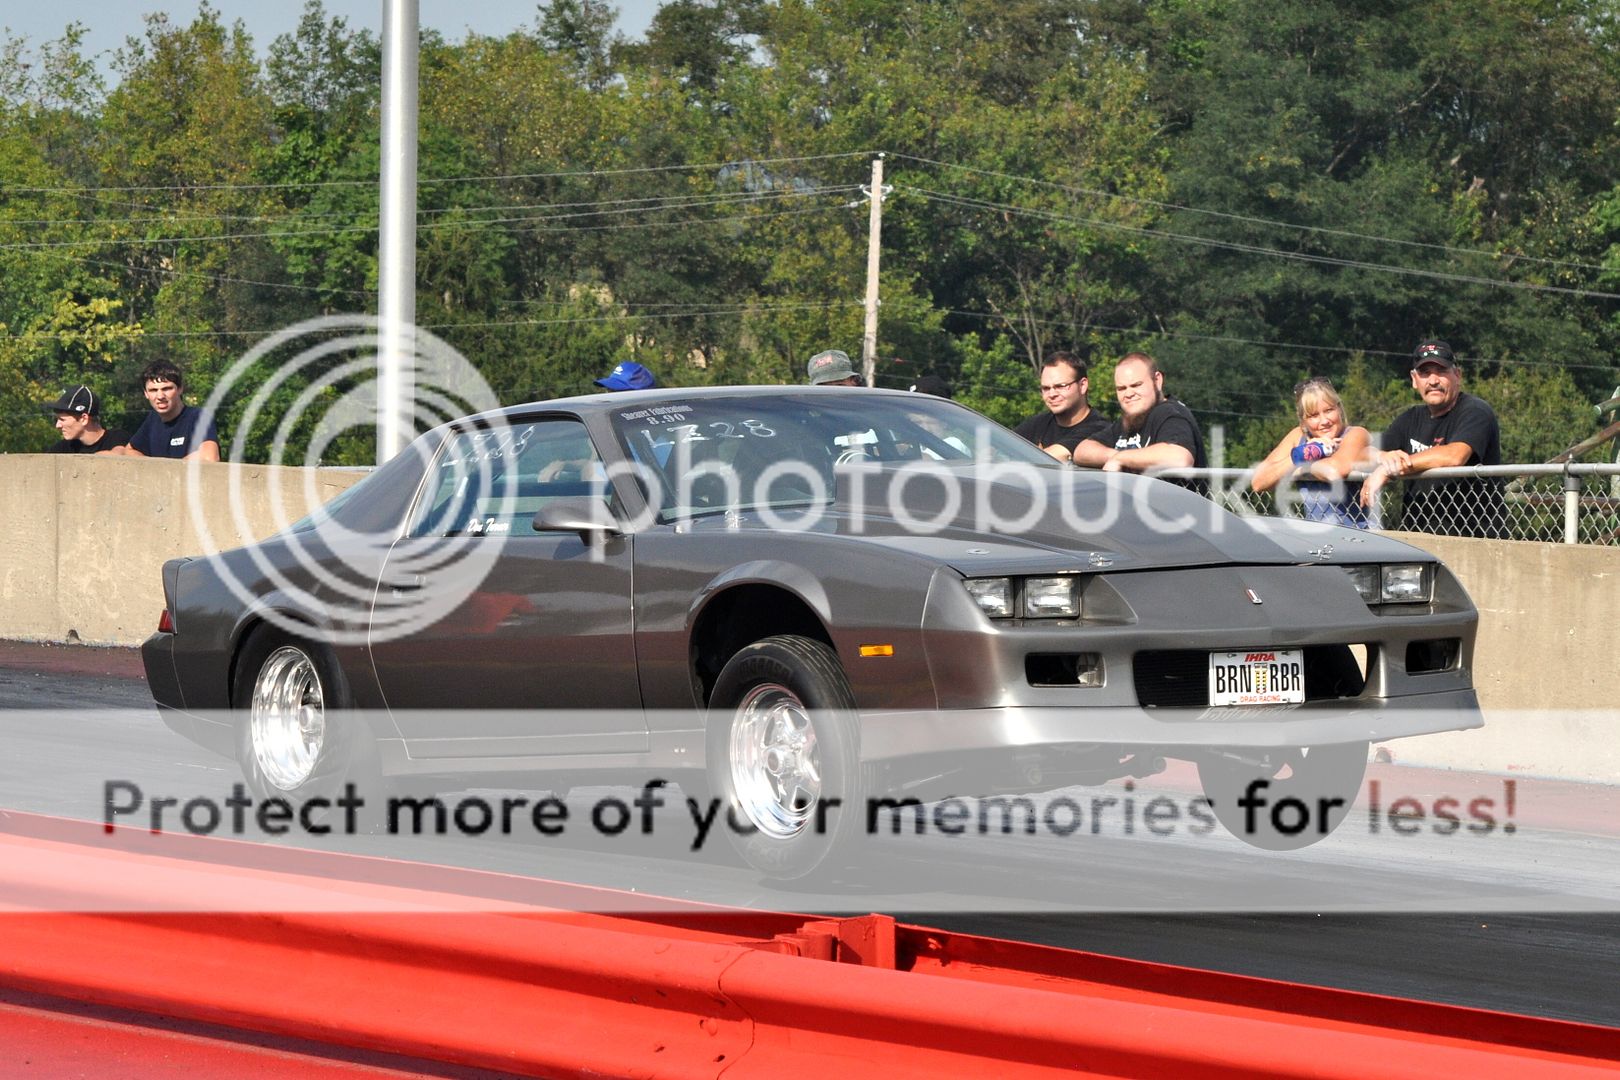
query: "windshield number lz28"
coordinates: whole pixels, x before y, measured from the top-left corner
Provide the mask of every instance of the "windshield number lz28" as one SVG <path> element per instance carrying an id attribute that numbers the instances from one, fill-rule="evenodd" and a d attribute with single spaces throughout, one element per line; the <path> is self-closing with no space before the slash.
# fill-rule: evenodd
<path id="1" fill-rule="evenodd" d="M 712 437 L 720 439 L 733 438 L 739 439 L 748 437 L 771 438 L 776 434 L 774 430 L 755 419 L 746 419 L 737 424 L 726 422 L 711 422 L 706 425 L 690 424 L 669 428 L 670 441 L 674 443 L 689 443 L 707 441 Z M 707 427 L 711 435 L 703 434 L 702 427 Z"/>

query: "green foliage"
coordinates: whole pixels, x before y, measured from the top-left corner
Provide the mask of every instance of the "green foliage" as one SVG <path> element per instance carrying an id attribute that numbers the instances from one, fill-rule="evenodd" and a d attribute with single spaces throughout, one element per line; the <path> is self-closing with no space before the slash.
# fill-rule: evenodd
<path id="1" fill-rule="evenodd" d="M 679 78 L 694 95 L 716 92 L 728 70 L 746 62 L 750 52 L 749 37 L 760 32 L 766 25 L 762 0 L 667 0 L 657 11 L 641 45 L 621 44 L 616 53 L 625 63 Z"/>
<path id="2" fill-rule="evenodd" d="M 572 289 L 526 302 L 519 309 L 520 320 L 511 325 L 496 327 L 446 323 L 434 331 L 467 356 L 484 357 L 481 371 L 503 405 L 595 392 L 594 380 L 608 374 L 621 360 L 635 359 L 652 369 L 664 384 L 678 384 L 680 369 L 667 366 L 640 345 L 633 330 L 626 325 L 621 310 L 604 290 Z"/>
<path id="3" fill-rule="evenodd" d="M 1230 464 L 1255 461 L 1294 423 L 1289 388 L 1308 373 L 1335 377 L 1356 420 L 1376 429 L 1413 402 L 1404 357 L 1420 337 L 1443 335 L 1464 355 L 1469 387 L 1499 407 L 1507 456 L 1541 461 L 1592 430 L 1589 406 L 1619 383 L 1620 312 L 1606 293 L 1620 292 L 1620 62 L 1608 0 L 1477 0 L 1394 6 L 1377 0 L 1089 0 L 668 0 L 640 44 L 623 40 L 603 0 L 546 0 L 531 27 L 452 43 L 425 33 L 421 53 L 417 317 L 473 359 L 506 402 L 579 392 L 623 358 L 648 364 L 667 385 L 803 381 L 807 357 L 826 346 L 861 353 L 871 159 L 886 154 L 877 385 L 902 387 L 926 372 L 951 380 L 960 399 L 1007 423 L 1040 410 L 1033 370 L 1055 348 L 1093 349 L 1093 404 L 1109 412 L 1112 359 L 1133 348 L 1149 350 L 1206 427 L 1224 425 Z M 378 41 L 308 0 L 296 24 L 262 51 L 205 4 L 187 24 L 154 15 L 118 55 L 116 86 L 104 87 L 75 27 L 39 48 L 0 40 L 0 400 L 14 431 L 41 433 L 35 399 L 83 378 L 140 417 L 134 372 L 158 356 L 186 367 L 195 401 L 263 334 L 315 314 L 376 310 L 380 55 Z M 249 456 L 324 443 L 313 420 L 279 424 L 314 373 L 270 393 L 262 421 L 246 425 Z M 368 435 L 358 429 L 318 451 L 327 460 L 365 460 Z M 226 435 L 252 393 L 232 395 Z"/>
<path id="4" fill-rule="evenodd" d="M 612 76 L 612 54 L 620 39 L 614 29 L 616 11 L 601 0 L 546 0 L 541 4 L 537 36 L 544 47 L 564 60 L 576 78 L 593 89 L 600 89 Z"/>
<path id="5" fill-rule="evenodd" d="M 955 389 L 956 400 L 1004 425 L 1013 426 L 1044 408 L 1027 363 L 1015 355 L 1013 341 L 1007 337 L 996 337 L 988 347 L 981 347 L 974 337 L 962 340 L 962 356 L 959 380 Z"/>
<path id="6" fill-rule="evenodd" d="M 1500 421 L 1503 462 L 1544 462 L 1598 431 L 1592 400 L 1582 397 L 1569 373 L 1555 369 L 1547 371 L 1505 364 L 1496 374 L 1465 383 L 1465 388 L 1493 406 Z"/>
<path id="7" fill-rule="evenodd" d="M 0 415 L 18 418 L 42 419 L 43 423 L 11 424 L 0 427 L 0 452 L 29 452 L 50 446 L 49 413 L 41 412 L 40 403 L 54 401 L 63 390 L 82 383 L 91 386 L 106 402 L 116 402 L 112 367 L 130 343 L 141 338 L 143 328 L 116 320 L 121 301 L 103 296 L 82 302 L 61 294 L 49 310 L 30 324 L 13 327 L 0 325 Z M 103 421 L 115 427 L 122 418 L 116 406 L 104 410 Z"/>

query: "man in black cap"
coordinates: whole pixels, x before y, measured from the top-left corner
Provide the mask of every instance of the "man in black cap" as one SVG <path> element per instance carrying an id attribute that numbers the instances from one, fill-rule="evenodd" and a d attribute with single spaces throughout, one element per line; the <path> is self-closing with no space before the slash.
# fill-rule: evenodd
<path id="1" fill-rule="evenodd" d="M 1361 503 L 1369 507 L 1389 477 L 1412 478 L 1432 469 L 1477 465 L 1501 464 L 1499 424 L 1491 407 L 1478 397 L 1462 392 L 1462 376 L 1452 348 L 1443 340 L 1427 339 L 1414 349 L 1411 373 L 1412 386 L 1424 402 L 1400 414 L 1382 434 L 1377 465 L 1362 486 Z M 1410 531 L 1489 538 L 1505 536 L 1505 511 L 1500 478 L 1469 477 L 1443 480 L 1408 480 L 1398 528 Z"/>
<path id="2" fill-rule="evenodd" d="M 49 448 L 49 453 L 86 454 L 108 453 L 128 444 L 130 437 L 124 430 L 104 428 L 99 419 L 100 400 L 88 386 L 80 385 L 70 391 L 65 392 L 54 402 L 42 405 L 44 409 L 55 414 L 55 425 L 61 436 L 57 443 Z"/>

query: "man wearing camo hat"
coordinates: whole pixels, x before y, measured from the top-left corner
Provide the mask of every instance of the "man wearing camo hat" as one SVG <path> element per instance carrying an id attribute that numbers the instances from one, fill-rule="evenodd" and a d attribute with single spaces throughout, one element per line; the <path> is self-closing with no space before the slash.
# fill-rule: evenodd
<path id="1" fill-rule="evenodd" d="M 862 381 L 854 370 L 849 356 L 841 350 L 831 349 L 817 353 L 808 362 L 808 383 L 813 386 L 862 386 Z"/>

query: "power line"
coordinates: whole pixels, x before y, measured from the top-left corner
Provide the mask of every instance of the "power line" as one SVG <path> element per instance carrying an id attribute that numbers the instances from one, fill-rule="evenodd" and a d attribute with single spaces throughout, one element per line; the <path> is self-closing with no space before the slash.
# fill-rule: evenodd
<path id="1" fill-rule="evenodd" d="M 544 211 L 601 207 L 613 209 L 587 210 L 573 214 L 515 216 L 502 218 L 471 218 L 476 222 L 506 222 L 530 220 L 545 220 L 668 209 L 683 209 L 711 205 L 744 204 L 858 191 L 860 184 L 826 186 L 812 191 L 718 192 L 694 195 L 660 196 L 560 203 L 521 203 L 423 208 L 416 211 L 418 217 L 483 213 L 493 211 L 527 210 Z M 335 218 L 352 219 L 363 215 L 353 211 L 307 213 L 300 210 L 290 210 L 280 214 L 197 213 L 187 220 L 170 215 L 145 217 L 100 217 L 57 219 L 0 219 L 0 226 L 91 226 L 172 223 L 188 220 L 281 222 L 318 220 Z M 438 223 L 420 227 L 445 227 Z"/>
<path id="2" fill-rule="evenodd" d="M 990 210 L 1006 214 L 1098 228 L 1195 244 L 1212 248 L 1320 264 L 1486 286 L 1571 295 L 1582 298 L 1620 299 L 1620 294 L 1560 286 L 1542 285 L 1389 265 L 1301 252 L 1293 252 L 1230 241 L 1224 241 L 1161 230 L 1028 208 L 896 184 L 896 189 L 916 193 L 928 201 L 970 209 Z"/>
<path id="3" fill-rule="evenodd" d="M 239 284 L 267 288 L 314 293 L 325 293 L 373 298 L 377 295 L 375 291 L 331 288 L 280 282 L 271 282 L 196 271 L 184 271 L 158 267 L 147 267 L 106 261 L 54 251 L 42 251 L 35 254 L 123 272 L 200 280 L 226 284 Z"/>
<path id="4" fill-rule="evenodd" d="M 541 214 L 486 218 L 472 218 L 464 222 L 431 222 L 417 225 L 419 230 L 454 229 L 476 224 L 519 224 L 529 222 L 545 222 L 646 213 L 669 209 L 687 209 L 711 206 L 751 205 L 791 199 L 801 199 L 850 193 L 859 190 L 859 185 L 846 185 L 822 189 L 814 193 L 774 192 L 694 197 L 693 201 L 653 205 L 625 206 L 604 210 L 584 210 L 559 214 Z"/>
<path id="5" fill-rule="evenodd" d="M 436 178 L 426 177 L 417 179 L 418 187 L 454 183 L 618 176 L 756 166 L 824 161 L 871 156 L 872 151 L 852 151 L 838 153 L 789 157 L 742 159 L 718 162 L 589 170 L 570 170 L 551 172 L 474 175 Z M 0 186 L 0 193 L 149 192 L 242 191 L 324 188 L 331 187 L 377 186 L 377 179 L 245 184 L 129 185 L 119 186 L 40 186 L 12 185 Z"/>
<path id="6" fill-rule="evenodd" d="M 679 226 L 703 226 L 760 222 L 780 218 L 826 213 L 838 210 L 848 210 L 860 204 L 856 201 L 820 207 L 812 207 L 719 218 L 701 219 L 691 219 L 669 222 L 638 222 L 593 226 L 572 226 L 557 228 L 538 228 L 526 231 L 536 233 L 554 233 L 615 231 L 660 228 Z"/>
<path id="7" fill-rule="evenodd" d="M 546 319 L 492 320 L 419 324 L 419 328 L 436 331 L 452 331 L 458 329 L 481 329 L 659 320 L 718 315 L 745 314 L 791 310 L 829 310 L 840 307 L 859 307 L 861 302 L 852 300 L 717 307 L 695 306 L 686 310 L 645 314 L 630 312 L 619 314 Z M 142 331 L 141 338 L 182 338 L 265 337 L 281 332 L 285 327 L 264 329 L 199 331 Z M 63 331 L 27 331 L 20 333 L 0 333 L 0 340 L 58 340 L 65 335 Z"/>
<path id="8" fill-rule="evenodd" d="M 1463 255 L 1530 262 L 1547 266 L 1604 272 L 1610 269 L 1605 266 L 1431 243 L 1327 227 L 1306 225 L 1155 200 L 988 170 L 899 153 L 890 157 L 974 174 L 1036 185 L 1073 194 L 1120 200 L 1158 208 L 1202 215 L 1269 227 L 1376 242 Z"/>
<path id="9" fill-rule="evenodd" d="M 378 232 L 377 224 L 342 227 L 148 238 L 88 238 L 80 240 L 0 243 L 0 250 L 39 250 L 92 246 L 143 246 L 259 239 L 283 240 L 309 236 L 329 236 Z M 615 210 L 498 218 L 479 218 L 456 222 L 433 222 L 417 225 L 417 231 L 473 232 L 490 225 L 508 225 L 658 211 L 663 207 L 634 207 Z M 532 230 L 542 232 L 593 231 L 609 228 L 645 228 L 726 223 L 795 213 L 816 212 L 848 207 L 851 203 L 841 203 L 834 206 L 813 208 L 808 210 L 713 219 L 684 219 L 676 221 L 634 223 L 628 226 L 588 226 Z M 778 193 L 773 195 L 757 197 L 752 202 L 764 202 L 771 198 L 807 198 L 799 193 Z M 840 188 L 830 188 L 816 194 L 836 194 L 855 190 L 858 184 Z"/>
<path id="10" fill-rule="evenodd" d="M 1363 355 L 1411 359 L 1411 350 L 1391 350 L 1357 346 L 1331 346 L 1262 340 L 1161 329 L 1149 329 L 1092 323 L 1087 328 L 1109 333 L 1134 334 L 1146 337 L 1165 337 L 1247 345 L 1268 349 L 1339 353 L 1349 355 Z M 1462 356 L 1461 361 L 1513 366 L 1575 370 L 1620 371 L 1620 364 L 1574 364 L 1565 362 Z M 945 314 L 979 318 L 989 321 L 1011 322 L 1005 314 L 957 309 L 940 309 Z M 1041 325 L 1060 326 L 1072 325 L 1070 321 L 1057 319 L 1033 319 Z"/>

